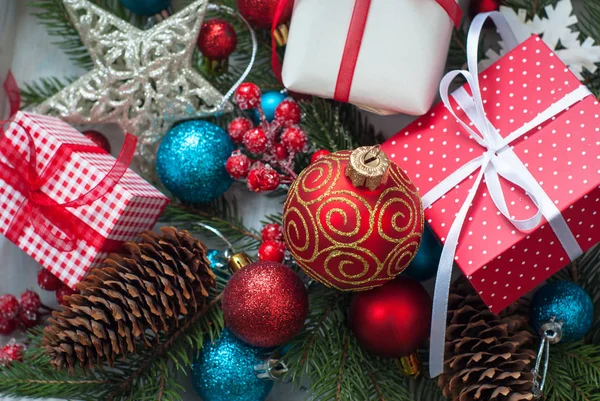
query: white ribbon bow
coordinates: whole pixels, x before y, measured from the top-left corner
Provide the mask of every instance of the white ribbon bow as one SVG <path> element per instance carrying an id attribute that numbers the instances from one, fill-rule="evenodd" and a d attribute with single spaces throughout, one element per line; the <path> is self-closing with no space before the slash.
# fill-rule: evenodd
<path id="1" fill-rule="evenodd" d="M 453 264 L 461 230 L 471 204 L 484 177 L 491 198 L 498 210 L 520 231 L 532 230 L 540 224 L 543 216 L 548 222 L 571 260 L 582 254 L 582 250 L 557 207 L 511 148 L 510 143 L 551 118 L 582 100 L 591 93 L 585 86 L 581 86 L 561 99 L 539 114 L 531 121 L 507 136 L 503 139 L 486 115 L 479 85 L 477 51 L 482 29 L 487 18 L 493 19 L 504 42 L 509 49 L 516 47 L 518 42 L 503 15 L 498 12 L 478 14 L 473 21 L 468 34 L 467 43 L 468 71 L 462 70 L 451 71 L 441 81 L 440 92 L 443 103 L 470 136 L 475 141 L 486 150 L 484 154 L 468 162 L 455 171 L 422 197 L 423 207 L 427 208 L 452 189 L 480 168 L 479 173 L 455 219 L 447 235 L 439 264 L 434 295 L 431 328 L 430 363 L 430 374 L 432 378 L 443 373 L 444 350 L 446 331 L 448 300 Z M 537 211 L 534 216 L 520 221 L 511 217 L 500 183 L 500 176 L 522 188 L 536 206 Z M 449 98 L 449 89 L 451 82 L 459 75 L 463 75 L 471 89 L 472 96 L 462 87 L 451 94 L 477 131 L 473 130 L 467 123 L 459 118 L 454 111 Z"/>

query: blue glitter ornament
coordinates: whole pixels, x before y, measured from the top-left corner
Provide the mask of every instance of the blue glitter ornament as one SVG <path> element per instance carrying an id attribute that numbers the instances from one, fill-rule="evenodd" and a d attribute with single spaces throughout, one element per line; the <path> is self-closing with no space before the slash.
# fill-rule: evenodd
<path id="1" fill-rule="evenodd" d="M 229 330 L 225 329 L 218 340 L 212 343 L 206 343 L 198 359 L 192 363 L 192 377 L 194 388 L 203 401 L 262 401 L 267 398 L 273 386 L 273 381 L 258 379 L 255 373 L 255 366 L 263 364 L 260 355 L 264 353 L 264 349 L 252 347 L 237 339 Z"/>
<path id="2" fill-rule="evenodd" d="M 166 9 L 170 6 L 171 0 L 121 0 L 121 2 L 127 9 L 136 14 L 143 15 L 153 15 L 158 13 Z"/>
<path id="3" fill-rule="evenodd" d="M 287 96 L 277 91 L 271 91 L 264 93 L 261 97 L 261 106 L 268 122 L 272 122 L 275 116 L 275 111 L 278 105 L 285 100 Z M 254 117 L 257 122 L 260 122 L 260 117 L 256 109 L 254 112 Z"/>
<path id="4" fill-rule="evenodd" d="M 576 341 L 580 339 L 588 332 L 592 325 L 593 321 L 594 310 L 592 300 L 582 287 L 574 283 L 566 281 L 556 281 L 543 286 L 535 295 L 532 301 L 531 308 L 531 324 L 538 333 L 542 325 L 551 321 L 552 317 L 556 317 L 556 322 L 562 322 L 562 342 Z"/>
<path id="5" fill-rule="evenodd" d="M 426 224 L 418 251 L 413 260 L 406 270 L 402 274 L 403 276 L 417 280 L 422 282 L 434 277 L 437 272 L 442 250 L 442 246 L 429 227 Z"/>
<path id="6" fill-rule="evenodd" d="M 158 150 L 156 164 L 157 173 L 162 183 L 176 196 L 183 201 L 191 203 L 206 203 L 222 195 L 230 186 L 233 180 L 225 169 L 225 163 L 235 148 L 228 134 L 218 126 L 205 121 L 186 121 L 176 126 L 169 131 L 163 139 Z"/>

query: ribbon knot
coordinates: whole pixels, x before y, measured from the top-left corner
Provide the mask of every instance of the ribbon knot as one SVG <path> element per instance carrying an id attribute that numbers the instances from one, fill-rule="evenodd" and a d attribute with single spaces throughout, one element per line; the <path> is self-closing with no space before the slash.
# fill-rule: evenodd
<path id="1" fill-rule="evenodd" d="M 423 205 L 426 209 L 456 186 L 479 170 L 476 179 L 448 232 L 440 260 L 434 294 L 431 330 L 430 365 L 430 374 L 433 378 L 443 372 L 444 351 L 449 290 L 456 251 L 463 224 L 466 220 L 468 211 L 482 182 L 486 184 L 491 199 L 498 210 L 518 231 L 525 232 L 535 229 L 545 217 L 571 261 L 582 254 L 582 250 L 559 210 L 511 147 L 511 143 L 536 127 L 590 95 L 590 91 L 582 85 L 540 113 L 532 120 L 503 138 L 487 117 L 479 85 L 477 52 L 482 29 L 487 18 L 491 17 L 497 25 L 498 32 L 509 50 L 519 45 L 516 38 L 502 14 L 498 12 L 478 14 L 472 22 L 467 39 L 467 60 L 468 70 L 450 71 L 440 82 L 440 94 L 444 105 L 468 135 L 484 149 L 483 154 L 471 160 L 457 169 L 422 197 Z M 522 220 L 516 219 L 509 211 L 500 181 L 500 177 L 512 183 L 516 188 L 520 188 L 532 201 L 536 210 L 535 215 Z M 463 75 L 467 84 L 452 93 L 452 97 L 467 118 L 467 122 L 458 116 L 450 99 L 450 85 L 458 75 Z"/>

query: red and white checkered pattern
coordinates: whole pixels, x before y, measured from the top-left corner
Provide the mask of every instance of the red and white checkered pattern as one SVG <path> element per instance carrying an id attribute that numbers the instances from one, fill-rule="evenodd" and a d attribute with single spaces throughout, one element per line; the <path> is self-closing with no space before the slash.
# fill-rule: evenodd
<path id="1" fill-rule="evenodd" d="M 107 239 L 118 241 L 125 241 L 135 239 L 139 233 L 152 227 L 170 200 L 134 172 L 128 169 L 119 182 L 106 195 L 89 205 L 77 208 L 67 208 L 74 216 Z M 82 240 L 77 241 L 76 249 L 70 252 L 59 251 L 48 244 L 28 225 L 16 244 L 42 265 L 71 287 L 78 283 L 91 268 L 100 265 L 107 254 L 99 251 Z M 109 154 L 73 152 L 69 159 L 59 170 L 42 188 L 43 192 L 59 203 L 63 203 L 81 196 L 99 183 L 115 163 L 115 158 Z M 93 142 L 59 119 L 51 117 L 19 112 L 12 120 L 30 129 L 36 147 L 38 163 L 38 171 L 42 171 L 47 165 L 56 151 L 63 143 L 95 146 Z M 25 197 L 0 178 L 0 233 L 5 234 Z M 28 142 L 23 128 L 15 124 L 11 124 L 6 127 L 6 136 L 23 154 L 27 154 Z M 0 148 L 0 159 L 6 162 L 1 153 Z"/>

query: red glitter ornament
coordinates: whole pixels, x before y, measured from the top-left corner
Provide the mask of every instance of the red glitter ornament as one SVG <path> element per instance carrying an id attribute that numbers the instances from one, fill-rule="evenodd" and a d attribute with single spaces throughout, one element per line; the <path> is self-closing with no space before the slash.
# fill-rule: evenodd
<path id="1" fill-rule="evenodd" d="M 277 241 L 267 240 L 262 243 L 258 251 L 258 259 L 262 261 L 270 261 L 277 262 L 281 263 L 284 259 L 285 255 L 285 245 L 281 242 Z"/>
<path id="2" fill-rule="evenodd" d="M 250 159 L 239 151 L 234 151 L 227 161 L 225 167 L 230 176 L 236 179 L 242 178 L 247 176 L 251 163 Z"/>
<path id="3" fill-rule="evenodd" d="M 207 21 L 203 24 L 197 41 L 200 52 L 209 59 L 218 61 L 227 59 L 235 50 L 237 43 L 237 35 L 232 25 L 227 21 L 220 19 L 213 19 Z"/>
<path id="4" fill-rule="evenodd" d="M 249 119 L 244 117 L 238 117 L 231 121 L 228 127 L 228 132 L 233 142 L 238 143 L 242 143 L 244 134 L 248 131 L 252 129 L 254 126 L 253 122 Z"/>
<path id="5" fill-rule="evenodd" d="M 418 281 L 401 277 L 385 285 L 370 291 L 356 293 L 353 297 L 350 309 L 350 323 L 353 331 L 359 343 L 363 348 L 376 355 L 391 358 L 396 358 L 409 355 L 415 352 L 418 348 L 428 337 L 430 326 L 432 303 L 431 298 Z"/>
<path id="6" fill-rule="evenodd" d="M 260 128 L 255 128 L 245 133 L 243 138 L 243 142 L 245 146 L 251 153 L 258 154 L 263 153 L 267 148 L 269 142 L 266 133 Z"/>
<path id="7" fill-rule="evenodd" d="M 14 319 L 6 319 L 0 318 L 0 335 L 11 335 L 16 329 L 17 325 L 17 321 Z"/>
<path id="8" fill-rule="evenodd" d="M 261 234 L 263 241 L 283 241 L 283 229 L 281 225 L 277 224 L 266 224 L 262 230 Z"/>
<path id="9" fill-rule="evenodd" d="M 222 308 L 226 326 L 239 338 L 249 344 L 259 347 L 274 347 L 285 343 L 292 339 L 302 328 L 308 312 L 308 296 L 306 288 L 298 276 L 289 268 L 279 263 L 267 261 L 261 261 L 250 264 L 234 274 L 230 279 L 223 293 Z"/>
<path id="10" fill-rule="evenodd" d="M 288 151 L 287 150 L 284 145 L 280 143 L 276 143 L 274 146 L 274 151 L 275 155 L 278 160 L 286 160 L 289 155 Z"/>
<path id="11" fill-rule="evenodd" d="M 42 268 L 38 273 L 37 280 L 38 280 L 38 284 L 43 290 L 50 291 L 55 291 L 59 289 L 63 284 L 56 276 L 46 269 Z"/>
<path id="12" fill-rule="evenodd" d="M 260 167 L 253 169 L 248 173 L 247 180 L 247 185 L 250 190 L 254 192 L 263 192 L 275 190 L 281 182 L 281 178 L 278 172 L 270 167 L 266 166 L 260 166 Z"/>
<path id="13" fill-rule="evenodd" d="M 31 328 L 37 325 L 39 321 L 39 315 L 37 312 L 31 311 L 22 311 L 19 317 L 19 319 L 22 325 L 25 329 L 26 330 Z"/>
<path id="14" fill-rule="evenodd" d="M 474 18 L 477 14 L 481 13 L 494 11 L 498 11 L 503 2 L 502 0 L 471 0 L 469 7 L 469 17 Z"/>
<path id="15" fill-rule="evenodd" d="M 254 28 L 265 29 L 271 29 L 276 7 L 279 1 L 280 0 L 237 0 L 237 6 L 238 10 L 248 21 Z M 291 18 L 293 7 L 293 1 L 288 1 L 278 23 L 285 23 Z"/>
<path id="16" fill-rule="evenodd" d="M 311 157 L 311 164 L 314 163 L 321 158 L 327 155 L 331 154 L 331 152 L 327 150 L 323 149 L 322 149 L 313 153 L 313 154 Z"/>
<path id="17" fill-rule="evenodd" d="M 37 312 L 41 305 L 41 300 L 38 294 L 31 290 L 27 290 L 21 294 L 20 299 L 20 305 L 22 310 L 30 312 Z"/>
<path id="18" fill-rule="evenodd" d="M 297 103 L 292 100 L 286 99 L 278 105 L 275 110 L 275 114 L 274 118 L 277 123 L 287 127 L 297 124 L 301 121 L 301 110 Z"/>
<path id="19" fill-rule="evenodd" d="M 18 343 L 13 339 L 6 345 L 0 350 L 0 362 L 4 365 L 14 361 L 23 361 L 23 356 L 24 346 Z"/>
<path id="20" fill-rule="evenodd" d="M 306 145 L 307 141 L 306 135 L 303 130 L 297 127 L 289 127 L 282 133 L 281 137 L 281 141 L 284 146 L 291 152 L 298 152 L 303 151 Z"/>
<path id="21" fill-rule="evenodd" d="M 256 84 L 247 82 L 241 84 L 235 92 L 234 99 L 238 106 L 242 110 L 246 110 L 253 109 L 259 106 L 261 101 L 261 90 Z"/>
<path id="22" fill-rule="evenodd" d="M 15 319 L 19 315 L 20 311 L 20 307 L 19 303 L 17 299 L 14 295 L 8 294 L 0 296 L 0 318 L 5 319 Z"/>
<path id="23" fill-rule="evenodd" d="M 97 146 L 103 149 L 108 153 L 112 152 L 111 151 L 111 147 L 109 142 L 107 138 L 101 133 L 93 130 L 83 131 L 83 135 L 94 142 Z"/>

